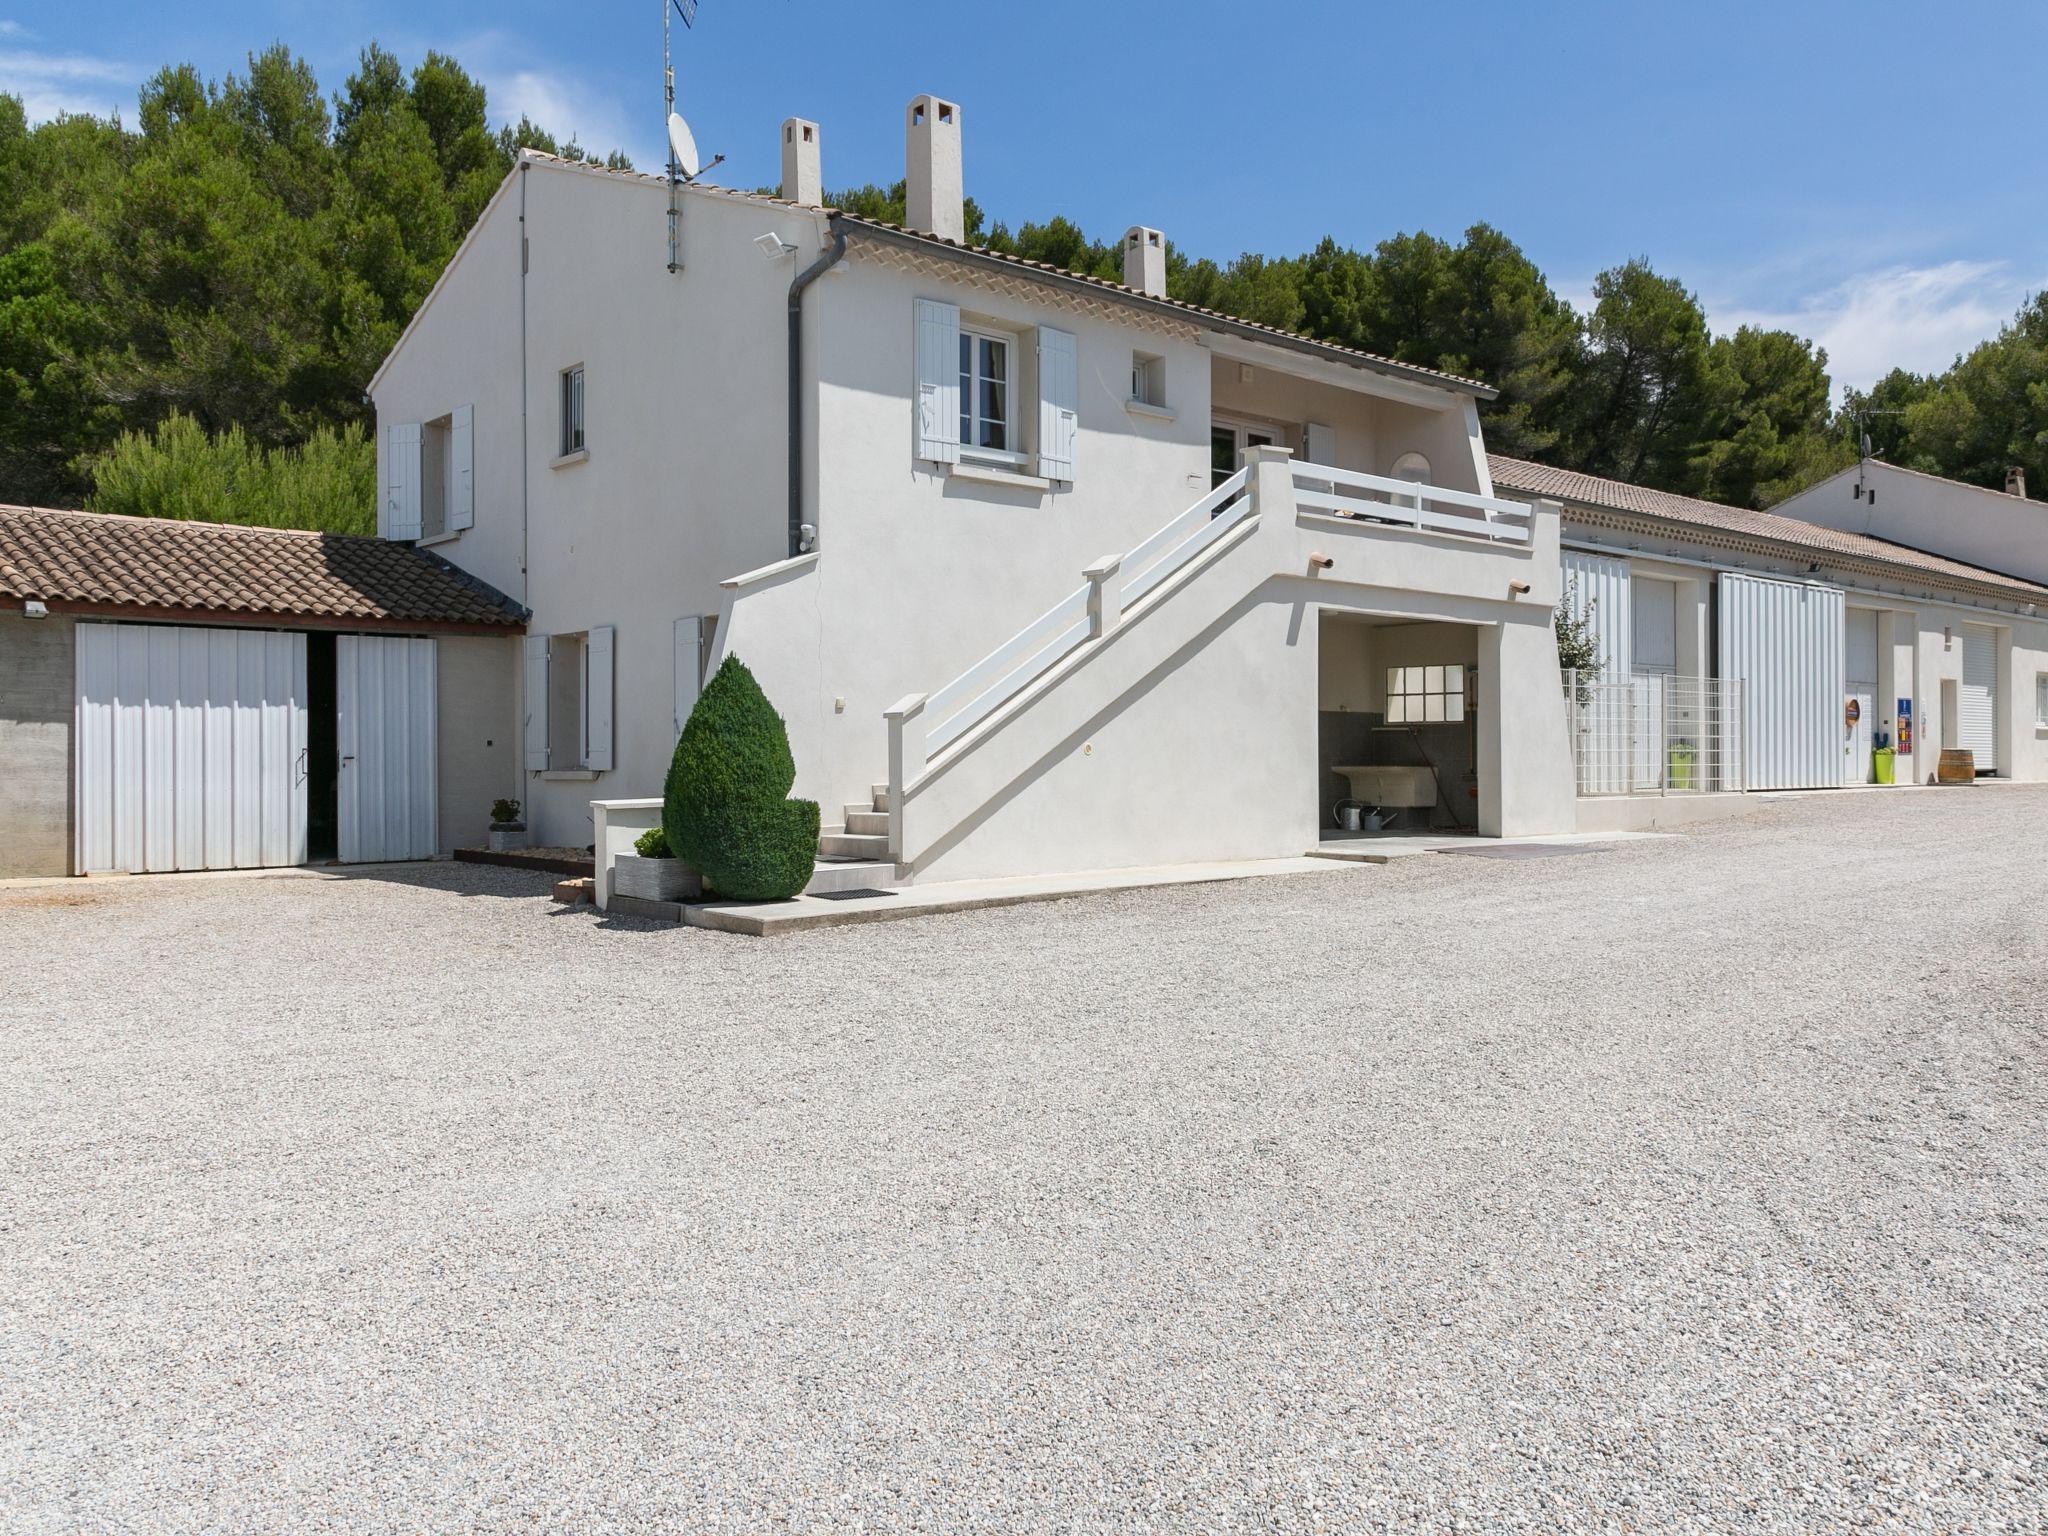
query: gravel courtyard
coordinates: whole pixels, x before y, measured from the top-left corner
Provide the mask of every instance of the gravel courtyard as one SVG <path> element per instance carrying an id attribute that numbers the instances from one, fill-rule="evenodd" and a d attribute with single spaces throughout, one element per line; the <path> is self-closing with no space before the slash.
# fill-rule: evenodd
<path id="1" fill-rule="evenodd" d="M 759 941 L 554 911 L 540 878 L 459 865 L 384 877 L 159 879 L 0 888 L 0 1523 L 10 1531 L 1181 1530 L 2041 1531 L 2048 1493 L 2048 789 L 1986 789 L 1785 801 L 1684 838 L 1535 861 L 1429 856 L 1333 874 L 1148 891 Z"/>

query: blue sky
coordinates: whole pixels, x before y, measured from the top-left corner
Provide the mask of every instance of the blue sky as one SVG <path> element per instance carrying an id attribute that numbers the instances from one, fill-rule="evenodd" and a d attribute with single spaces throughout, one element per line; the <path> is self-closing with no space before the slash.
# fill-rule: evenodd
<path id="1" fill-rule="evenodd" d="M 1499 225 L 1577 302 L 1599 269 L 1638 254 L 1698 291 L 1718 329 L 1749 321 L 1788 326 L 1828 346 L 1839 382 L 1865 383 L 1894 362 L 1929 370 L 1990 332 L 2048 280 L 2048 144 L 2032 79 L 2048 49 L 2048 3 L 2004 3 L 1494 3 L 1156 3 L 702 0 L 696 29 L 679 33 L 679 98 L 705 152 L 729 156 L 714 179 L 746 187 L 776 180 L 776 125 L 792 113 L 821 122 L 827 186 L 901 176 L 901 107 L 921 89 L 962 102 L 968 189 L 994 215 L 1016 222 L 1064 211 L 1103 236 L 1145 221 L 1197 255 L 1298 251 L 1327 233 L 1360 247 L 1418 227 L 1450 238 L 1478 219 Z M 283 39 L 338 89 L 362 44 L 375 37 L 410 64 L 431 46 L 451 52 L 489 85 L 494 116 L 529 115 L 596 148 L 621 145 L 647 168 L 660 161 L 659 3 L 213 0 L 208 5 L 0 1 L 0 88 L 22 94 L 34 118 L 69 109 L 134 114 L 135 85 L 162 61 L 189 60 L 214 77 L 240 66 L 247 51 Z"/>

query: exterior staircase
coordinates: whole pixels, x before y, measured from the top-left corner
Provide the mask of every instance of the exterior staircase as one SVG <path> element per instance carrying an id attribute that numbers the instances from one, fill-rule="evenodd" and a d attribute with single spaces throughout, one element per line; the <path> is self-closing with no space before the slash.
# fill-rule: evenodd
<path id="1" fill-rule="evenodd" d="M 845 803 L 841 823 L 822 827 L 816 871 L 804 894 L 815 895 L 861 889 L 894 889 L 900 884 L 889 848 L 888 784 L 871 784 L 869 804 Z"/>

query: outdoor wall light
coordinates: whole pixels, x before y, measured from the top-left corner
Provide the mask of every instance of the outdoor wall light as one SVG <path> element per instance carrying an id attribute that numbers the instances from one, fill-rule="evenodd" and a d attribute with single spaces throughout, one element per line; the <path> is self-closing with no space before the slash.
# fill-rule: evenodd
<path id="1" fill-rule="evenodd" d="M 24 603 L 23 612 L 24 616 L 29 619 L 41 619 L 48 617 L 48 609 L 46 603 L 40 600 L 30 599 Z"/>

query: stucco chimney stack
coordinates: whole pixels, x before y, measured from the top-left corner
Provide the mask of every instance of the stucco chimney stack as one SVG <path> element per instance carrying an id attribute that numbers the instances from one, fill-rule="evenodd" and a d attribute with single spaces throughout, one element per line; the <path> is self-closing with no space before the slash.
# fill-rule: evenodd
<path id="1" fill-rule="evenodd" d="M 822 205 L 821 150 L 818 124 L 792 116 L 782 124 L 781 164 L 781 195 L 784 200 L 810 207 Z"/>
<path id="2" fill-rule="evenodd" d="M 906 221 L 909 228 L 964 244 L 963 183 L 960 106 L 927 93 L 916 96 L 906 109 Z"/>
<path id="3" fill-rule="evenodd" d="M 1125 233 L 1123 256 L 1124 286 L 1155 297 L 1166 297 L 1166 239 L 1161 231 L 1147 227 L 1135 225 Z"/>
<path id="4" fill-rule="evenodd" d="M 2006 478 L 2006 494 L 2025 500 L 2027 493 L 2024 467 L 2014 466 L 2007 469 Z"/>

